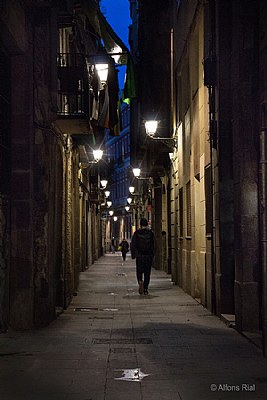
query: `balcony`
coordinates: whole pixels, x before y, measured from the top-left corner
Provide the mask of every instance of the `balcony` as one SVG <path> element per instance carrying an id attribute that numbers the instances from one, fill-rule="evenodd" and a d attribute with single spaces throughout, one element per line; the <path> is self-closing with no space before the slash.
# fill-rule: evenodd
<path id="1" fill-rule="evenodd" d="M 57 57 L 58 83 L 57 108 L 57 124 L 60 130 L 64 133 L 73 135 L 82 134 L 90 134 L 89 116 L 88 118 L 89 111 L 88 88 L 88 76 L 86 68 L 84 55 L 77 53 L 59 53 Z"/>

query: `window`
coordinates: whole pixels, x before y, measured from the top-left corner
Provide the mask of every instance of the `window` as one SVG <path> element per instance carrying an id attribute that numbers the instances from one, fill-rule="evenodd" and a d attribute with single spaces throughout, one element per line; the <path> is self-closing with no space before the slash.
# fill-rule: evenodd
<path id="1" fill-rule="evenodd" d="M 180 237 L 183 237 L 183 188 L 179 189 L 179 223 L 180 221 L 179 233 Z"/>
<path id="2" fill-rule="evenodd" d="M 191 195 L 190 180 L 186 185 L 186 222 L 187 236 L 191 236 L 192 232 L 191 227 Z"/>
<path id="3" fill-rule="evenodd" d="M 212 233 L 212 180 L 211 167 L 209 166 L 205 168 L 205 190 L 206 210 L 206 235 L 211 235 Z"/>

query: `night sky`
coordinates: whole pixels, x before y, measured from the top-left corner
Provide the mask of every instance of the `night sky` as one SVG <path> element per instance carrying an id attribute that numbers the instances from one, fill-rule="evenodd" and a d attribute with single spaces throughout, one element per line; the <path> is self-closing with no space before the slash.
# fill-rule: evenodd
<path id="1" fill-rule="evenodd" d="M 128 28 L 131 23 L 130 15 L 129 0 L 101 0 L 101 9 L 107 20 L 117 34 L 129 49 L 128 40 Z M 120 87 L 122 90 L 123 86 L 125 73 L 125 67 L 119 67 L 119 81 Z"/>

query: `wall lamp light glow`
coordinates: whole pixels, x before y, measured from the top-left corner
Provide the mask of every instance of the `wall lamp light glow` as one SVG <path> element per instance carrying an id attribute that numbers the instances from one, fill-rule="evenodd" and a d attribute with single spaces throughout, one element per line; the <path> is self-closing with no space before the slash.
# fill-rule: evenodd
<path id="1" fill-rule="evenodd" d="M 110 216 L 113 216 L 114 212 L 113 210 L 110 210 L 109 213 Z"/>
<path id="2" fill-rule="evenodd" d="M 130 209 L 130 207 L 129 206 L 125 206 L 125 210 L 128 212 Z"/>
<path id="3" fill-rule="evenodd" d="M 128 205 L 129 204 L 133 203 L 132 202 L 132 198 L 128 197 L 130 198 L 127 198 Z"/>
<path id="4" fill-rule="evenodd" d="M 106 190 L 104 193 L 106 198 L 108 198 L 110 194 L 110 191 Z"/>
<path id="5" fill-rule="evenodd" d="M 134 193 L 135 189 L 133 186 L 130 186 L 129 189 L 129 191 L 131 194 Z"/>
<path id="6" fill-rule="evenodd" d="M 119 219 L 117 218 L 119 217 L 115 216 L 113 217 L 114 221 L 117 221 Z"/>
<path id="7" fill-rule="evenodd" d="M 107 206 L 108 208 L 111 207 L 112 203 L 112 201 L 110 200 L 107 201 Z"/>

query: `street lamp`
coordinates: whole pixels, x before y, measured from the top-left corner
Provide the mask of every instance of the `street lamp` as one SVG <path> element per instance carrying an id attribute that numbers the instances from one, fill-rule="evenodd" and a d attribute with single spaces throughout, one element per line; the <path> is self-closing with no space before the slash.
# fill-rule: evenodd
<path id="1" fill-rule="evenodd" d="M 149 121 L 145 121 L 145 124 L 146 134 L 150 136 L 151 137 L 153 137 L 155 134 L 157 130 L 158 125 L 158 121 L 156 120 L 147 120 Z"/>
<path id="2" fill-rule="evenodd" d="M 94 162 L 95 163 L 99 162 L 102 158 L 103 154 L 103 150 L 99 149 L 95 150 L 93 150 Z"/>
<path id="3" fill-rule="evenodd" d="M 151 139 L 156 140 L 160 140 L 168 147 L 172 150 L 175 148 L 177 148 L 177 136 L 175 135 L 172 137 L 165 138 L 161 137 L 155 137 L 155 133 L 156 133 L 158 127 L 159 121 L 155 120 L 149 120 L 145 121 L 145 127 L 146 133 Z"/>
<path id="4" fill-rule="evenodd" d="M 141 172 L 141 169 L 139 168 L 133 168 L 133 173 L 135 177 L 139 177 Z"/>
<path id="5" fill-rule="evenodd" d="M 95 66 L 96 69 L 100 80 L 101 84 L 105 84 L 107 82 L 108 72 L 108 64 L 106 63 L 96 63 Z"/>
<path id="6" fill-rule="evenodd" d="M 108 181 L 104 179 L 99 181 L 101 182 L 100 183 L 102 187 L 102 189 L 105 189 L 108 183 Z"/>

